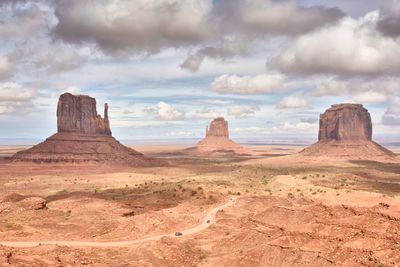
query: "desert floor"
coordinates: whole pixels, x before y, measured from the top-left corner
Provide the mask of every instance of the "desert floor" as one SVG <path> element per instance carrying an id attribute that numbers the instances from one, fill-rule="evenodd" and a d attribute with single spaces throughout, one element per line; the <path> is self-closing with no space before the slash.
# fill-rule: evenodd
<path id="1" fill-rule="evenodd" d="M 352 160 L 301 157 L 295 154 L 303 148 L 294 146 L 253 146 L 257 156 L 247 157 L 224 157 L 186 156 L 179 153 L 186 146 L 177 145 L 142 145 L 133 147 L 146 154 L 167 160 L 171 166 L 154 168 L 133 168 L 112 166 L 12 163 L 6 158 L 24 146 L 0 146 L 0 217 L 0 256 L 0 266 L 364 266 L 400 266 L 400 161 Z M 183 236 L 175 236 L 175 232 L 182 232 Z"/>

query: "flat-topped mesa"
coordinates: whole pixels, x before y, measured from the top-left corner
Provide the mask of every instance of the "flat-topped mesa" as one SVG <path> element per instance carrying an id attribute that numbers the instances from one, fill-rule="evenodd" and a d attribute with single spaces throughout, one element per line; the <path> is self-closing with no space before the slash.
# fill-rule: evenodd
<path id="1" fill-rule="evenodd" d="M 346 158 L 357 159 L 371 159 L 375 157 L 380 158 L 392 158 L 396 156 L 394 153 L 372 141 L 372 123 L 370 113 L 360 104 L 351 104 L 346 103 L 342 104 L 333 105 L 322 114 L 320 116 L 319 141 L 299 153 L 308 156 L 322 156 Z"/>
<path id="2" fill-rule="evenodd" d="M 372 140 L 372 125 L 370 113 L 360 104 L 341 104 L 333 105 L 320 116 L 320 120 L 319 141 L 328 140 Z"/>
<path id="3" fill-rule="evenodd" d="M 211 122 L 209 128 L 207 125 L 206 132 L 206 137 L 213 136 L 219 136 L 229 138 L 229 134 L 228 123 L 224 118 L 220 117 L 218 117 Z"/>
<path id="4" fill-rule="evenodd" d="M 96 102 L 94 98 L 84 95 L 73 95 L 69 93 L 65 93 L 60 96 L 57 108 L 57 127 L 59 133 L 67 132 L 91 134 L 99 134 L 112 135 L 108 116 L 108 106 L 106 103 L 104 110 L 104 119 L 97 113 Z"/>

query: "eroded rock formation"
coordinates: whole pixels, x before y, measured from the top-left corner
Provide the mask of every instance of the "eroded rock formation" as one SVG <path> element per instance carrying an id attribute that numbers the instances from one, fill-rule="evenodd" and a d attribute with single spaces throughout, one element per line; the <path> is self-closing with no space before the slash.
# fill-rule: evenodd
<path id="1" fill-rule="evenodd" d="M 111 135 L 111 131 L 108 116 L 108 105 L 105 103 L 104 114 L 104 119 L 99 115 L 97 114 L 96 101 L 94 98 L 84 95 L 78 95 L 76 96 L 69 93 L 66 93 L 60 96 L 57 108 L 57 120 L 58 132 L 73 132 L 91 134 L 102 134 Z"/>
<path id="2" fill-rule="evenodd" d="M 320 116 L 319 129 L 319 142 L 300 152 L 304 155 L 317 156 L 332 156 L 365 159 L 371 158 L 377 156 L 392 157 L 396 155 L 387 149 L 372 141 L 372 123 L 370 113 L 360 104 L 350 104 L 346 103 L 342 104 L 333 105 Z"/>
<path id="3" fill-rule="evenodd" d="M 334 105 L 320 116 L 320 121 L 319 140 L 361 140 L 372 140 L 372 126 L 371 117 L 367 109 L 365 109 L 361 104 L 340 104 Z"/>
<path id="4" fill-rule="evenodd" d="M 133 166 L 148 166 L 165 165 L 165 163 L 148 157 L 128 147 L 122 145 L 113 137 L 112 137 L 108 115 L 108 105 L 105 103 L 104 114 L 104 118 L 97 114 L 96 101 L 93 97 L 82 95 L 77 96 L 67 93 L 60 96 L 57 108 L 57 120 L 58 132 L 41 143 L 27 150 L 19 152 L 12 157 L 16 161 L 29 161 L 41 163 L 64 162 L 71 162 L 75 163 L 92 162 L 118 164 Z"/>
<path id="5" fill-rule="evenodd" d="M 212 153 L 235 154 L 251 154 L 251 151 L 236 143 L 229 138 L 229 134 L 228 123 L 224 118 L 221 117 L 214 119 L 206 129 L 206 134 L 205 138 L 200 141 L 196 146 L 196 150 L 201 153 Z"/>
<path id="6" fill-rule="evenodd" d="M 229 138 L 228 122 L 224 119 L 224 118 L 220 117 L 215 119 L 210 123 L 210 126 L 207 126 L 206 129 L 206 137 L 215 136 Z"/>

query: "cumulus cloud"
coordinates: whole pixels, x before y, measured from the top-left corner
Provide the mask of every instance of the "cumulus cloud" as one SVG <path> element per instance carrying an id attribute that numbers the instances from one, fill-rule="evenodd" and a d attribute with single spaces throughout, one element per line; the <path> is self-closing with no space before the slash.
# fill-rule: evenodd
<path id="1" fill-rule="evenodd" d="M 277 73 L 273 73 L 269 74 L 265 74 L 254 76 L 223 75 L 216 78 L 212 83 L 210 87 L 211 90 L 222 94 L 258 94 L 267 93 L 278 90 L 282 89 L 286 78 L 284 75 Z"/>
<path id="2" fill-rule="evenodd" d="M 204 108 L 204 109 L 196 111 L 193 116 L 193 118 L 198 119 L 210 119 L 218 117 L 223 116 L 224 112 L 221 111 L 213 108 Z"/>
<path id="3" fill-rule="evenodd" d="M 20 84 L 14 83 L 4 83 L 0 85 L 0 114 L 2 115 L 11 113 L 17 110 L 17 107 L 20 111 L 28 109 L 32 107 L 32 101 L 37 95 L 37 90 L 30 88 L 26 88 Z"/>
<path id="4" fill-rule="evenodd" d="M 382 120 L 383 125 L 398 126 L 400 125 L 400 97 L 396 97 L 392 99 L 391 100 L 387 110 L 384 114 Z"/>
<path id="5" fill-rule="evenodd" d="M 184 1 L 174 0 L 154 1 L 144 0 L 128 1 L 124 0 L 106 1 L 89 0 L 81 1 L 58 0 L 53 2 L 58 23 L 52 31 L 52 37 L 74 44 L 91 43 L 96 45 L 107 54 L 115 56 L 138 55 L 146 55 L 158 53 L 165 48 L 199 47 L 197 51 L 189 56 L 181 65 L 182 68 L 194 72 L 198 70 L 203 60 L 207 57 L 223 60 L 248 52 L 247 46 L 257 39 L 262 40 L 270 36 L 293 36 L 303 34 L 332 23 L 344 16 L 343 12 L 336 8 L 329 8 L 321 6 L 302 6 L 293 0 L 221 0 L 217 1 L 207 0 L 190 0 Z"/>
<path id="6" fill-rule="evenodd" d="M 240 32 L 247 35 L 259 36 L 260 34 L 267 35 L 275 34 L 278 35 L 298 35 L 315 30 L 315 29 L 335 22 L 345 15 L 342 11 L 336 8 L 329 8 L 321 6 L 313 6 L 311 7 L 301 6 L 293 0 L 283 0 L 279 1 L 271 0 L 221 0 L 215 2 L 213 18 L 222 30 L 224 32 L 234 34 Z"/>
<path id="7" fill-rule="evenodd" d="M 22 85 L 15 83 L 2 83 L 4 84 L 0 84 L 0 102 L 8 102 L 12 101 L 19 102 L 24 102 L 31 101 L 36 95 L 36 90 L 28 88 L 24 88 Z"/>
<path id="8" fill-rule="evenodd" d="M 179 47 L 198 43 L 209 38 L 210 34 L 206 20 L 211 7 L 211 1 L 201 0 L 195 0 L 181 1 L 177 0 L 159 1 L 138 0 L 132 1 L 119 0 L 111 1 L 86 0 L 80 1 L 60 0 L 55 3 L 55 14 L 58 20 L 58 24 L 53 31 L 53 36 L 68 42 L 74 43 L 95 42 L 104 52 L 114 55 L 125 55 L 130 53 L 141 54 L 158 53 L 162 48 L 171 47 Z"/>
<path id="9" fill-rule="evenodd" d="M 13 75 L 14 69 L 15 68 L 14 66 L 6 56 L 0 54 L 0 80 L 8 79 L 9 78 Z"/>
<path id="10" fill-rule="evenodd" d="M 380 11 L 380 17 L 377 26 L 378 30 L 382 32 L 385 36 L 398 37 L 400 36 L 400 2 L 396 0 L 392 0 L 390 5 L 384 6 Z"/>
<path id="11" fill-rule="evenodd" d="M 287 123 L 281 124 L 282 125 L 272 127 L 272 131 L 277 132 L 305 132 L 314 130 L 318 128 L 318 124 L 316 123 L 301 122 L 297 123 L 291 123 L 285 122 Z"/>
<path id="12" fill-rule="evenodd" d="M 399 80 L 395 78 L 391 78 L 383 77 L 383 78 L 368 80 L 370 79 L 360 79 L 358 78 L 346 80 L 334 79 L 327 79 L 317 83 L 316 89 L 314 90 L 313 95 L 318 97 L 325 96 L 338 96 L 345 95 L 352 96 L 354 102 L 365 103 L 379 103 L 384 102 L 391 96 L 397 93 L 400 89 Z"/>
<path id="13" fill-rule="evenodd" d="M 181 68 L 186 69 L 192 72 L 197 72 L 199 69 L 201 64 L 206 57 L 210 58 L 222 60 L 226 60 L 233 57 L 240 55 L 244 55 L 249 52 L 249 48 L 247 43 L 243 41 L 232 40 L 234 41 L 225 41 L 222 45 L 218 46 L 207 46 L 200 49 L 195 53 L 191 55 L 181 64 Z"/>
<path id="14" fill-rule="evenodd" d="M 298 38 L 293 45 L 285 50 L 276 57 L 270 60 L 269 65 L 283 72 L 298 74 L 332 74 L 345 76 L 356 75 L 376 75 L 400 74 L 400 43 L 391 38 L 385 38 L 381 33 L 376 30 L 376 25 L 379 18 L 379 12 L 372 12 L 357 20 L 349 17 L 343 19 L 336 25 L 326 27 Z"/>
<path id="15" fill-rule="evenodd" d="M 54 74 L 64 72 L 78 68 L 83 65 L 86 59 L 86 56 L 81 54 L 77 50 L 70 46 L 60 44 L 46 51 L 38 51 L 36 55 L 32 58 L 35 67 L 40 68 L 46 71 L 51 74 Z"/>
<path id="16" fill-rule="evenodd" d="M 300 108 L 304 108 L 308 107 L 308 102 L 303 95 L 291 95 L 286 97 L 285 97 L 278 103 L 277 108 L 280 109 L 285 109 Z"/>
<path id="17" fill-rule="evenodd" d="M 236 118 L 244 118 L 249 117 L 253 115 L 258 111 L 260 111 L 260 107 L 256 105 L 254 105 L 249 107 L 247 106 L 234 106 L 229 108 L 227 114 Z"/>
<path id="18" fill-rule="evenodd" d="M 184 112 L 177 109 L 171 106 L 171 105 L 161 101 L 161 102 L 158 103 L 156 107 L 156 113 L 158 118 L 162 120 L 171 121 L 183 119 L 185 115 Z"/>
<path id="19" fill-rule="evenodd" d="M 0 15 L 3 15 L 0 21 L 0 36 L 3 40 L 7 40 L 18 37 L 23 38 L 40 33 L 47 30 L 50 23 L 51 14 L 50 12 L 39 9 L 37 5 L 28 5 L 28 7 L 20 8 L 15 7 L 11 8 L 8 8 L 8 12 L 0 10 Z"/>

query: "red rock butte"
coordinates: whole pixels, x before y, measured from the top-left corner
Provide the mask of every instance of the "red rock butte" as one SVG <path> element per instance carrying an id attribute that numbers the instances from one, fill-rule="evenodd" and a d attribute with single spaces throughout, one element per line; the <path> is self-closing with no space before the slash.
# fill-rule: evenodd
<path id="1" fill-rule="evenodd" d="M 80 163 L 91 162 L 117 164 L 141 167 L 165 165 L 163 162 L 147 157 L 136 151 L 119 143 L 112 135 L 108 114 L 108 105 L 105 103 L 104 114 L 104 118 L 97 114 L 96 101 L 94 98 L 84 95 L 73 95 L 69 93 L 65 93 L 60 96 L 57 108 L 57 124 L 58 132 L 41 143 L 27 150 L 16 153 L 13 157 L 13 161 L 26 161 L 42 163 L 55 163 L 59 162 Z"/>
<path id="2" fill-rule="evenodd" d="M 346 103 L 333 105 L 320 116 L 319 129 L 319 141 L 315 144 L 301 151 L 301 154 L 309 156 L 329 156 L 346 157 L 358 159 L 371 159 L 374 157 L 393 157 L 396 155 L 389 150 L 372 141 L 372 123 L 370 113 L 360 104 L 351 104 Z"/>
<path id="3" fill-rule="evenodd" d="M 206 134 L 205 138 L 200 141 L 196 146 L 196 150 L 201 153 L 212 153 L 235 154 L 251 154 L 251 151 L 238 144 L 230 139 L 229 138 L 229 131 L 228 122 L 224 118 L 220 117 L 215 119 L 211 122 L 209 127 L 206 127 Z"/>

